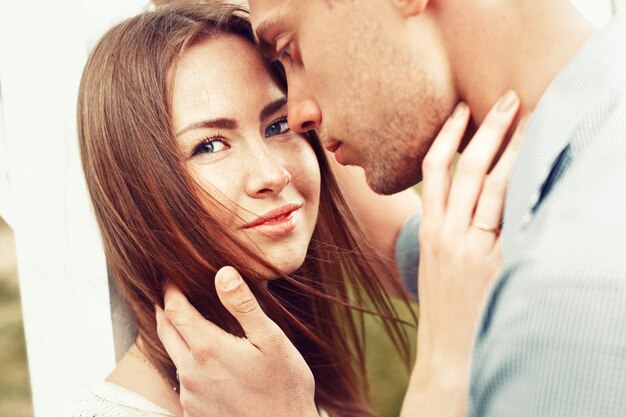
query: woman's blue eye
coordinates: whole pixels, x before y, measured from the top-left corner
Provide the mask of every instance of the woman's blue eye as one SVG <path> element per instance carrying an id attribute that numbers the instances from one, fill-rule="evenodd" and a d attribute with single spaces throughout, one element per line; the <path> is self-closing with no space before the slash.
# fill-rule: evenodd
<path id="1" fill-rule="evenodd" d="M 287 119 L 288 118 L 284 117 L 270 124 L 267 128 L 265 132 L 265 137 L 267 138 L 278 135 L 283 134 L 289 131 L 289 127 L 288 124 Z"/>
<path id="2" fill-rule="evenodd" d="M 192 156 L 195 156 L 201 154 L 211 154 L 219 152 L 226 149 L 227 145 L 223 141 L 222 139 L 218 138 L 207 138 L 200 143 L 193 151 Z"/>

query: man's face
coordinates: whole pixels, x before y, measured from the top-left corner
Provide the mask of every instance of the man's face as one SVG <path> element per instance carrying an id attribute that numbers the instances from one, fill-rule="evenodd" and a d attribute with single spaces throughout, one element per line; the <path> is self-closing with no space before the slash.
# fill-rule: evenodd
<path id="1" fill-rule="evenodd" d="M 421 162 L 436 134 L 458 100 L 453 87 L 451 72 L 432 16 L 426 11 L 418 15 L 409 15 L 391 0 L 250 0 L 252 22 L 262 49 L 280 60 L 285 67 L 289 88 L 289 123 L 295 131 L 317 130 L 326 148 L 334 152 L 339 164 L 363 166 L 369 186 L 378 193 L 393 194 L 421 181 Z"/>

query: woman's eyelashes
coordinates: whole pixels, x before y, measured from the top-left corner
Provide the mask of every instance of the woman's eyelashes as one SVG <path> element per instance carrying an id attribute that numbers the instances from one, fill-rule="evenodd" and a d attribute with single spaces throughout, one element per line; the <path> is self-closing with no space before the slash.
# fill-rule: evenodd
<path id="1" fill-rule="evenodd" d="M 192 157 L 203 154 L 212 154 L 220 152 L 228 148 L 229 146 L 226 142 L 224 138 L 220 136 L 214 136 L 207 138 L 203 139 L 194 149 L 192 153 Z"/>
<path id="2" fill-rule="evenodd" d="M 291 129 L 289 129 L 287 116 L 283 116 L 278 119 L 270 123 L 270 125 L 266 128 L 265 133 L 265 139 L 270 137 L 286 133 Z"/>
<path id="3" fill-rule="evenodd" d="M 231 147 L 226 139 L 219 134 L 214 136 L 203 139 L 193 150 L 191 156 L 192 158 L 201 155 L 210 155 L 218 153 L 228 149 Z M 286 115 L 275 120 L 268 125 L 264 133 L 264 137 L 268 138 L 284 134 L 290 131 Z"/>

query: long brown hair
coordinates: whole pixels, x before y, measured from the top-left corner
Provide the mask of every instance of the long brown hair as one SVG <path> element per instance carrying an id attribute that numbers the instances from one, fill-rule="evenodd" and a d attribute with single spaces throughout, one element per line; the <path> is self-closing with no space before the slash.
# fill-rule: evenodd
<path id="1" fill-rule="evenodd" d="M 406 362 L 410 361 L 407 335 L 394 306 L 380 283 L 388 272 L 359 229 L 339 190 L 317 137 L 310 133 L 309 138 L 318 160 L 322 176 L 319 216 L 304 264 L 294 273 L 263 285 L 264 280 L 255 269 L 260 265 L 275 270 L 231 235 L 201 202 L 197 185 L 187 171 L 183 157 L 178 149 L 171 123 L 171 84 L 177 61 L 185 50 L 197 42 L 227 33 L 239 36 L 254 43 L 252 29 L 242 10 L 221 4 L 173 6 L 141 14 L 114 27 L 103 37 L 90 56 L 81 81 L 78 106 L 78 126 L 81 155 L 87 182 L 103 238 L 106 256 L 117 288 L 134 313 L 138 332 L 145 345 L 145 354 L 175 386 L 175 368 L 156 334 L 154 304 L 162 305 L 162 288 L 166 280 L 178 285 L 203 316 L 233 334 L 243 335 L 241 328 L 219 301 L 212 280 L 218 268 L 229 264 L 239 270 L 269 316 L 276 321 L 305 358 L 316 379 L 316 401 L 333 415 L 350 416 L 373 416 L 368 404 L 365 372 L 363 318 L 370 311 L 380 316 L 386 331 Z"/>

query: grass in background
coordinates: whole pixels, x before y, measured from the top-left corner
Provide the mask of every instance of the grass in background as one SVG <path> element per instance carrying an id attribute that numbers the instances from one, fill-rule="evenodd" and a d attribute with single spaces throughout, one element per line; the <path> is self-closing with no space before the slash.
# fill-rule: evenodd
<path id="1" fill-rule="evenodd" d="M 13 417 L 32 417 L 33 413 L 31 402 L 31 395 L 27 362 L 19 292 L 15 278 L 16 274 L 14 269 L 10 271 L 0 270 L 0 412 L 0 416 Z M 9 233 L 8 227 L 0 218 L 0 233 L 5 234 Z M 8 248 L 0 247 L 0 256 L 6 255 Z"/>
<path id="2" fill-rule="evenodd" d="M 0 375 L 0 416 L 23 417 L 31 417 L 33 413 L 31 403 L 31 395 L 29 381 L 21 312 L 18 291 L 0 280 L 0 366 L 1 370 Z"/>
<path id="3" fill-rule="evenodd" d="M 409 377 L 409 372 L 379 323 L 369 316 L 366 320 L 367 356 L 368 371 L 373 409 L 382 417 L 395 417 L 399 416 Z M 411 322 L 411 315 L 399 302 L 396 306 L 401 314 L 402 319 Z M 409 339 L 412 343 L 413 358 L 415 356 L 416 329 L 408 329 Z"/>

